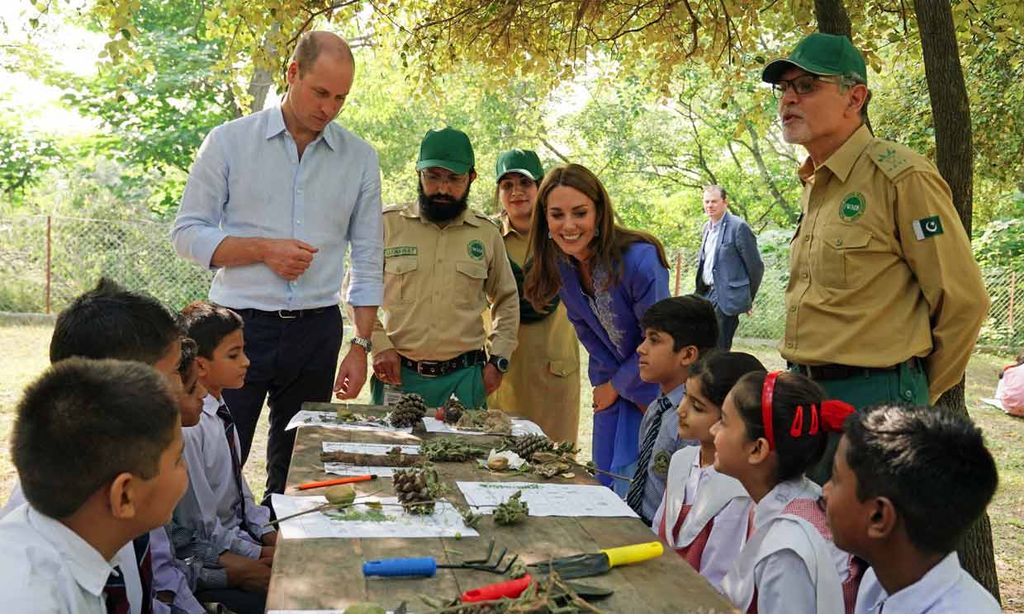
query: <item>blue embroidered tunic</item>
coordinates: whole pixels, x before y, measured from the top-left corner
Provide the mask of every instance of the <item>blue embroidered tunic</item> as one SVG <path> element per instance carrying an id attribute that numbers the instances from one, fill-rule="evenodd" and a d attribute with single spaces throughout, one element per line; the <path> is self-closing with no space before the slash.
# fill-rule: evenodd
<path id="1" fill-rule="evenodd" d="M 668 271 L 661 263 L 655 246 L 645 242 L 636 242 L 627 247 L 623 254 L 622 276 L 615 285 L 605 288 L 610 272 L 597 265 L 592 272 L 594 296 L 590 296 L 584 291 L 575 261 L 568 259 L 559 260 L 559 270 L 562 283 L 559 294 L 580 340 L 589 353 L 589 376 L 591 384 L 595 387 L 610 381 L 620 397 L 606 410 L 594 414 L 592 447 L 594 462 L 599 469 L 630 477 L 638 455 L 639 428 L 642 416 L 640 407 L 646 408 L 658 394 L 658 385 L 643 382 L 639 376 L 637 348 L 644 338 L 639 322 L 642 316 L 651 305 L 669 296 Z M 598 479 L 606 485 L 611 485 L 623 496 L 628 489 L 628 483 L 599 474 Z"/>

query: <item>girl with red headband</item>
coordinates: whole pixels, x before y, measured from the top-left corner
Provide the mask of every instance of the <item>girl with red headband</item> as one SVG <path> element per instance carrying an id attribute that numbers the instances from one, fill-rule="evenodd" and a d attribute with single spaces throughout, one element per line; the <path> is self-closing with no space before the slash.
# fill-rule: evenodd
<path id="1" fill-rule="evenodd" d="M 712 426 L 719 421 L 724 400 L 735 383 L 746 373 L 766 371 L 761 362 L 752 355 L 738 352 L 711 352 L 690 367 L 683 400 L 678 409 L 678 436 L 684 440 L 698 441 L 698 445 L 687 446 L 675 452 L 671 458 L 663 501 L 654 517 L 652 527 L 666 545 L 673 549 L 717 588 L 735 560 L 746 540 L 752 503 L 742 484 L 734 478 L 718 472 L 714 467 L 715 448 Z"/>
<path id="2" fill-rule="evenodd" d="M 805 477 L 805 471 L 816 464 L 825 450 L 828 432 L 840 432 L 845 418 L 855 411 L 851 405 L 836 401 L 823 401 L 823 390 L 810 379 L 792 372 L 750 373 L 741 378 L 725 398 L 720 422 L 715 425 L 715 469 L 738 479 L 753 501 L 752 533 L 722 583 L 722 590 L 742 611 L 769 614 L 793 612 L 827 614 L 852 613 L 861 571 L 850 555 L 834 546 L 827 524 L 820 487 Z"/>

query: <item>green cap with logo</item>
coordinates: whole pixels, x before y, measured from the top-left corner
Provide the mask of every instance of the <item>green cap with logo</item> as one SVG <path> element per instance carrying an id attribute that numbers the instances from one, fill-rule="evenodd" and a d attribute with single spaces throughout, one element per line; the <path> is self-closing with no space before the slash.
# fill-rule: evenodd
<path id="1" fill-rule="evenodd" d="M 814 75 L 827 76 L 844 76 L 853 78 L 863 83 L 867 84 L 867 74 L 865 61 L 862 55 L 853 45 L 850 39 L 845 36 L 820 33 L 813 33 L 801 40 L 787 58 L 774 60 L 765 67 L 762 74 L 762 81 L 770 83 L 777 83 L 788 68 L 796 67 Z"/>
<path id="2" fill-rule="evenodd" d="M 421 143 L 419 156 L 416 166 L 417 171 L 427 168 L 438 167 L 444 168 L 456 174 L 466 174 L 475 166 L 475 159 L 473 149 L 468 136 L 463 132 L 448 126 L 439 130 L 431 130 L 426 133 Z"/>
<path id="3" fill-rule="evenodd" d="M 496 180 L 500 180 L 505 175 L 509 173 L 518 173 L 534 181 L 540 181 L 543 176 L 543 169 L 538 155 L 533 150 L 513 149 L 499 154 L 496 165 Z"/>

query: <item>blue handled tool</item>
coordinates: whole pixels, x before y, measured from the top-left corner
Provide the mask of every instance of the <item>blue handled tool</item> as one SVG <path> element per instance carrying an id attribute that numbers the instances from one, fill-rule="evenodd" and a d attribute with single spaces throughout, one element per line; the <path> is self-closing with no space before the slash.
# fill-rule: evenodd
<path id="1" fill-rule="evenodd" d="M 503 548 L 492 565 L 490 561 L 494 552 L 494 541 L 490 540 L 487 555 L 482 559 L 467 560 L 453 564 L 441 564 L 433 557 L 419 557 L 399 558 L 365 561 L 363 565 L 364 576 L 397 577 L 431 577 L 435 575 L 438 568 L 464 569 L 471 569 L 493 573 L 504 574 L 508 572 L 514 562 L 518 559 L 518 555 L 513 555 L 507 562 L 503 564 L 507 554 L 507 548 Z"/>

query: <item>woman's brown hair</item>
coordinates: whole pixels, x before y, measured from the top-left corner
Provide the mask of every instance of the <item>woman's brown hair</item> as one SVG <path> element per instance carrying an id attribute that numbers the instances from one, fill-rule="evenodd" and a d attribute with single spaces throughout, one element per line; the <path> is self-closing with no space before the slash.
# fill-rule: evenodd
<path id="1" fill-rule="evenodd" d="M 599 179 L 589 169 L 577 164 L 568 164 L 548 170 L 540 186 L 536 205 L 532 216 L 529 249 L 533 264 L 525 280 L 524 295 L 536 308 L 546 305 L 558 292 L 561 282 L 557 264 L 559 258 L 568 258 L 557 246 L 550 237 L 546 216 L 548 198 L 552 190 L 560 186 L 572 187 L 582 193 L 594 202 L 596 211 L 596 233 L 589 246 L 592 251 L 591 262 L 610 272 L 606 289 L 618 283 L 623 273 L 623 253 L 630 244 L 637 242 L 646 242 L 655 246 L 662 266 L 669 268 L 664 249 L 659 240 L 649 233 L 624 228 L 615 223 L 615 215 L 609 195 Z"/>

